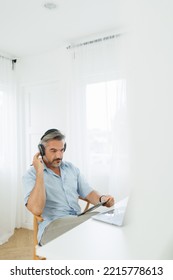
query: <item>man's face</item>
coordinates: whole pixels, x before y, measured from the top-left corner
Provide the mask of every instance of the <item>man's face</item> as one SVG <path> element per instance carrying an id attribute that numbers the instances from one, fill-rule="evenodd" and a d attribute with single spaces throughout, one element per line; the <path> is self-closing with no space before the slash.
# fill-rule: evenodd
<path id="1" fill-rule="evenodd" d="M 54 139 L 56 140 L 51 140 L 46 143 L 45 148 L 45 152 L 44 161 L 47 166 L 47 167 L 51 167 L 55 168 L 59 167 L 61 163 L 63 158 L 64 148 L 64 140 L 58 140 Z"/>

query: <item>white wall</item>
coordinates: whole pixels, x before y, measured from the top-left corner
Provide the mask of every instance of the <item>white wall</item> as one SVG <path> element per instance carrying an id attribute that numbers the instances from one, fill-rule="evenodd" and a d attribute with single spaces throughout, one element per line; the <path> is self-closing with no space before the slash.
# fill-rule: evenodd
<path id="1" fill-rule="evenodd" d="M 33 56 L 29 56 L 25 58 L 19 59 L 17 64 L 18 76 L 20 83 L 32 83 L 40 81 L 48 80 L 52 80 L 55 79 L 55 80 L 64 78 L 65 80 L 68 70 L 68 52 L 65 47 L 60 48 L 53 52 L 44 53 L 39 55 Z"/>
<path id="2" fill-rule="evenodd" d="M 17 67 L 18 90 L 19 94 L 19 101 L 23 110 L 22 114 L 25 113 L 26 108 L 22 106 L 26 105 L 23 97 L 28 93 L 26 92 L 31 92 L 35 87 L 35 91 L 45 88 L 45 92 L 46 90 L 49 97 L 49 90 L 47 87 L 48 85 L 57 83 L 58 85 L 57 94 L 59 98 L 59 102 L 57 105 L 57 119 L 59 119 L 58 123 L 62 123 L 61 128 L 66 129 L 66 105 L 68 101 L 66 98 L 66 94 L 68 81 L 69 69 L 70 69 L 69 65 L 68 54 L 65 47 L 53 52 L 47 53 L 35 56 L 28 57 L 18 60 Z M 38 108 L 37 117 L 42 115 L 45 120 L 44 116 L 51 114 L 50 100 L 44 98 L 44 92 L 41 100 L 39 96 L 36 100 L 36 104 L 38 104 Z M 45 128 L 47 129 L 46 123 L 40 122 L 40 132 L 43 132 Z M 47 104 L 47 111 L 42 110 L 42 104 L 44 108 Z M 52 106 L 54 101 L 52 100 Z"/>
<path id="3" fill-rule="evenodd" d="M 130 145 L 131 149 L 130 161 L 131 163 L 131 183 L 133 187 L 133 195 L 131 203 L 131 226 L 128 232 L 128 238 L 132 248 L 132 258 L 152 259 L 173 257 L 173 224 L 172 220 L 173 206 L 173 174 L 172 170 L 173 162 L 173 93 L 172 73 L 173 57 L 173 37 L 169 35 L 172 34 L 173 19 L 171 13 L 173 6 L 170 0 L 162 1 L 145 1 L 135 0 L 130 3 L 132 6 L 127 9 L 128 13 L 127 18 L 130 21 L 126 24 L 133 26 L 133 31 L 127 42 L 128 47 L 127 54 L 127 63 L 129 78 L 127 83 L 128 87 L 128 98 L 129 118 L 131 141 Z"/>

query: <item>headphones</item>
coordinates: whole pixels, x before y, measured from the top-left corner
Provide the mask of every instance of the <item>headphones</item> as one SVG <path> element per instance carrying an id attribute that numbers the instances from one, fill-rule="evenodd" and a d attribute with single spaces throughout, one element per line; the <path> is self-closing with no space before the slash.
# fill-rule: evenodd
<path id="1" fill-rule="evenodd" d="M 42 141 L 43 138 L 47 135 L 51 133 L 56 132 L 58 137 L 62 136 L 61 132 L 59 130 L 55 129 L 49 129 L 49 130 L 45 132 L 45 134 L 41 137 L 40 141 Z M 38 147 L 41 157 L 43 157 L 45 154 L 45 148 L 43 144 L 39 144 Z M 64 143 L 64 153 L 66 149 L 66 143 Z M 54 139 L 53 137 L 52 139 Z M 55 137 L 56 139 L 56 136 Z"/>

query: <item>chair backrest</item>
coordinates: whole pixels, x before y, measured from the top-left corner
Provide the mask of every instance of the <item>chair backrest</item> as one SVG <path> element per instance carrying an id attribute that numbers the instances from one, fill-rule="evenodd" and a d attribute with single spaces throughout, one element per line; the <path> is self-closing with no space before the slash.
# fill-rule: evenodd
<path id="1" fill-rule="evenodd" d="M 36 249 L 38 245 L 38 241 L 37 237 L 38 231 L 38 222 L 42 222 L 43 220 L 44 219 L 40 216 L 38 216 L 34 215 L 33 219 L 33 223 L 34 239 L 34 243 L 33 258 L 35 260 L 43 260 L 47 259 L 45 257 L 37 256 L 36 251 Z M 86 207 L 85 205 L 84 211 L 88 209 L 90 204 L 88 200 L 84 199 L 81 197 L 78 198 L 81 199 L 81 200 L 86 202 Z"/>

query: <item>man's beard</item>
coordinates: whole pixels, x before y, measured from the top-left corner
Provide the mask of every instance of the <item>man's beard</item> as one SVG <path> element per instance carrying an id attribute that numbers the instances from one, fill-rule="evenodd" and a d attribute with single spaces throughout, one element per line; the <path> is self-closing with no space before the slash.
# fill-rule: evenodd
<path id="1" fill-rule="evenodd" d="M 54 160 L 50 163 L 51 166 L 56 168 L 60 166 L 62 161 L 62 158 L 58 158 Z"/>

